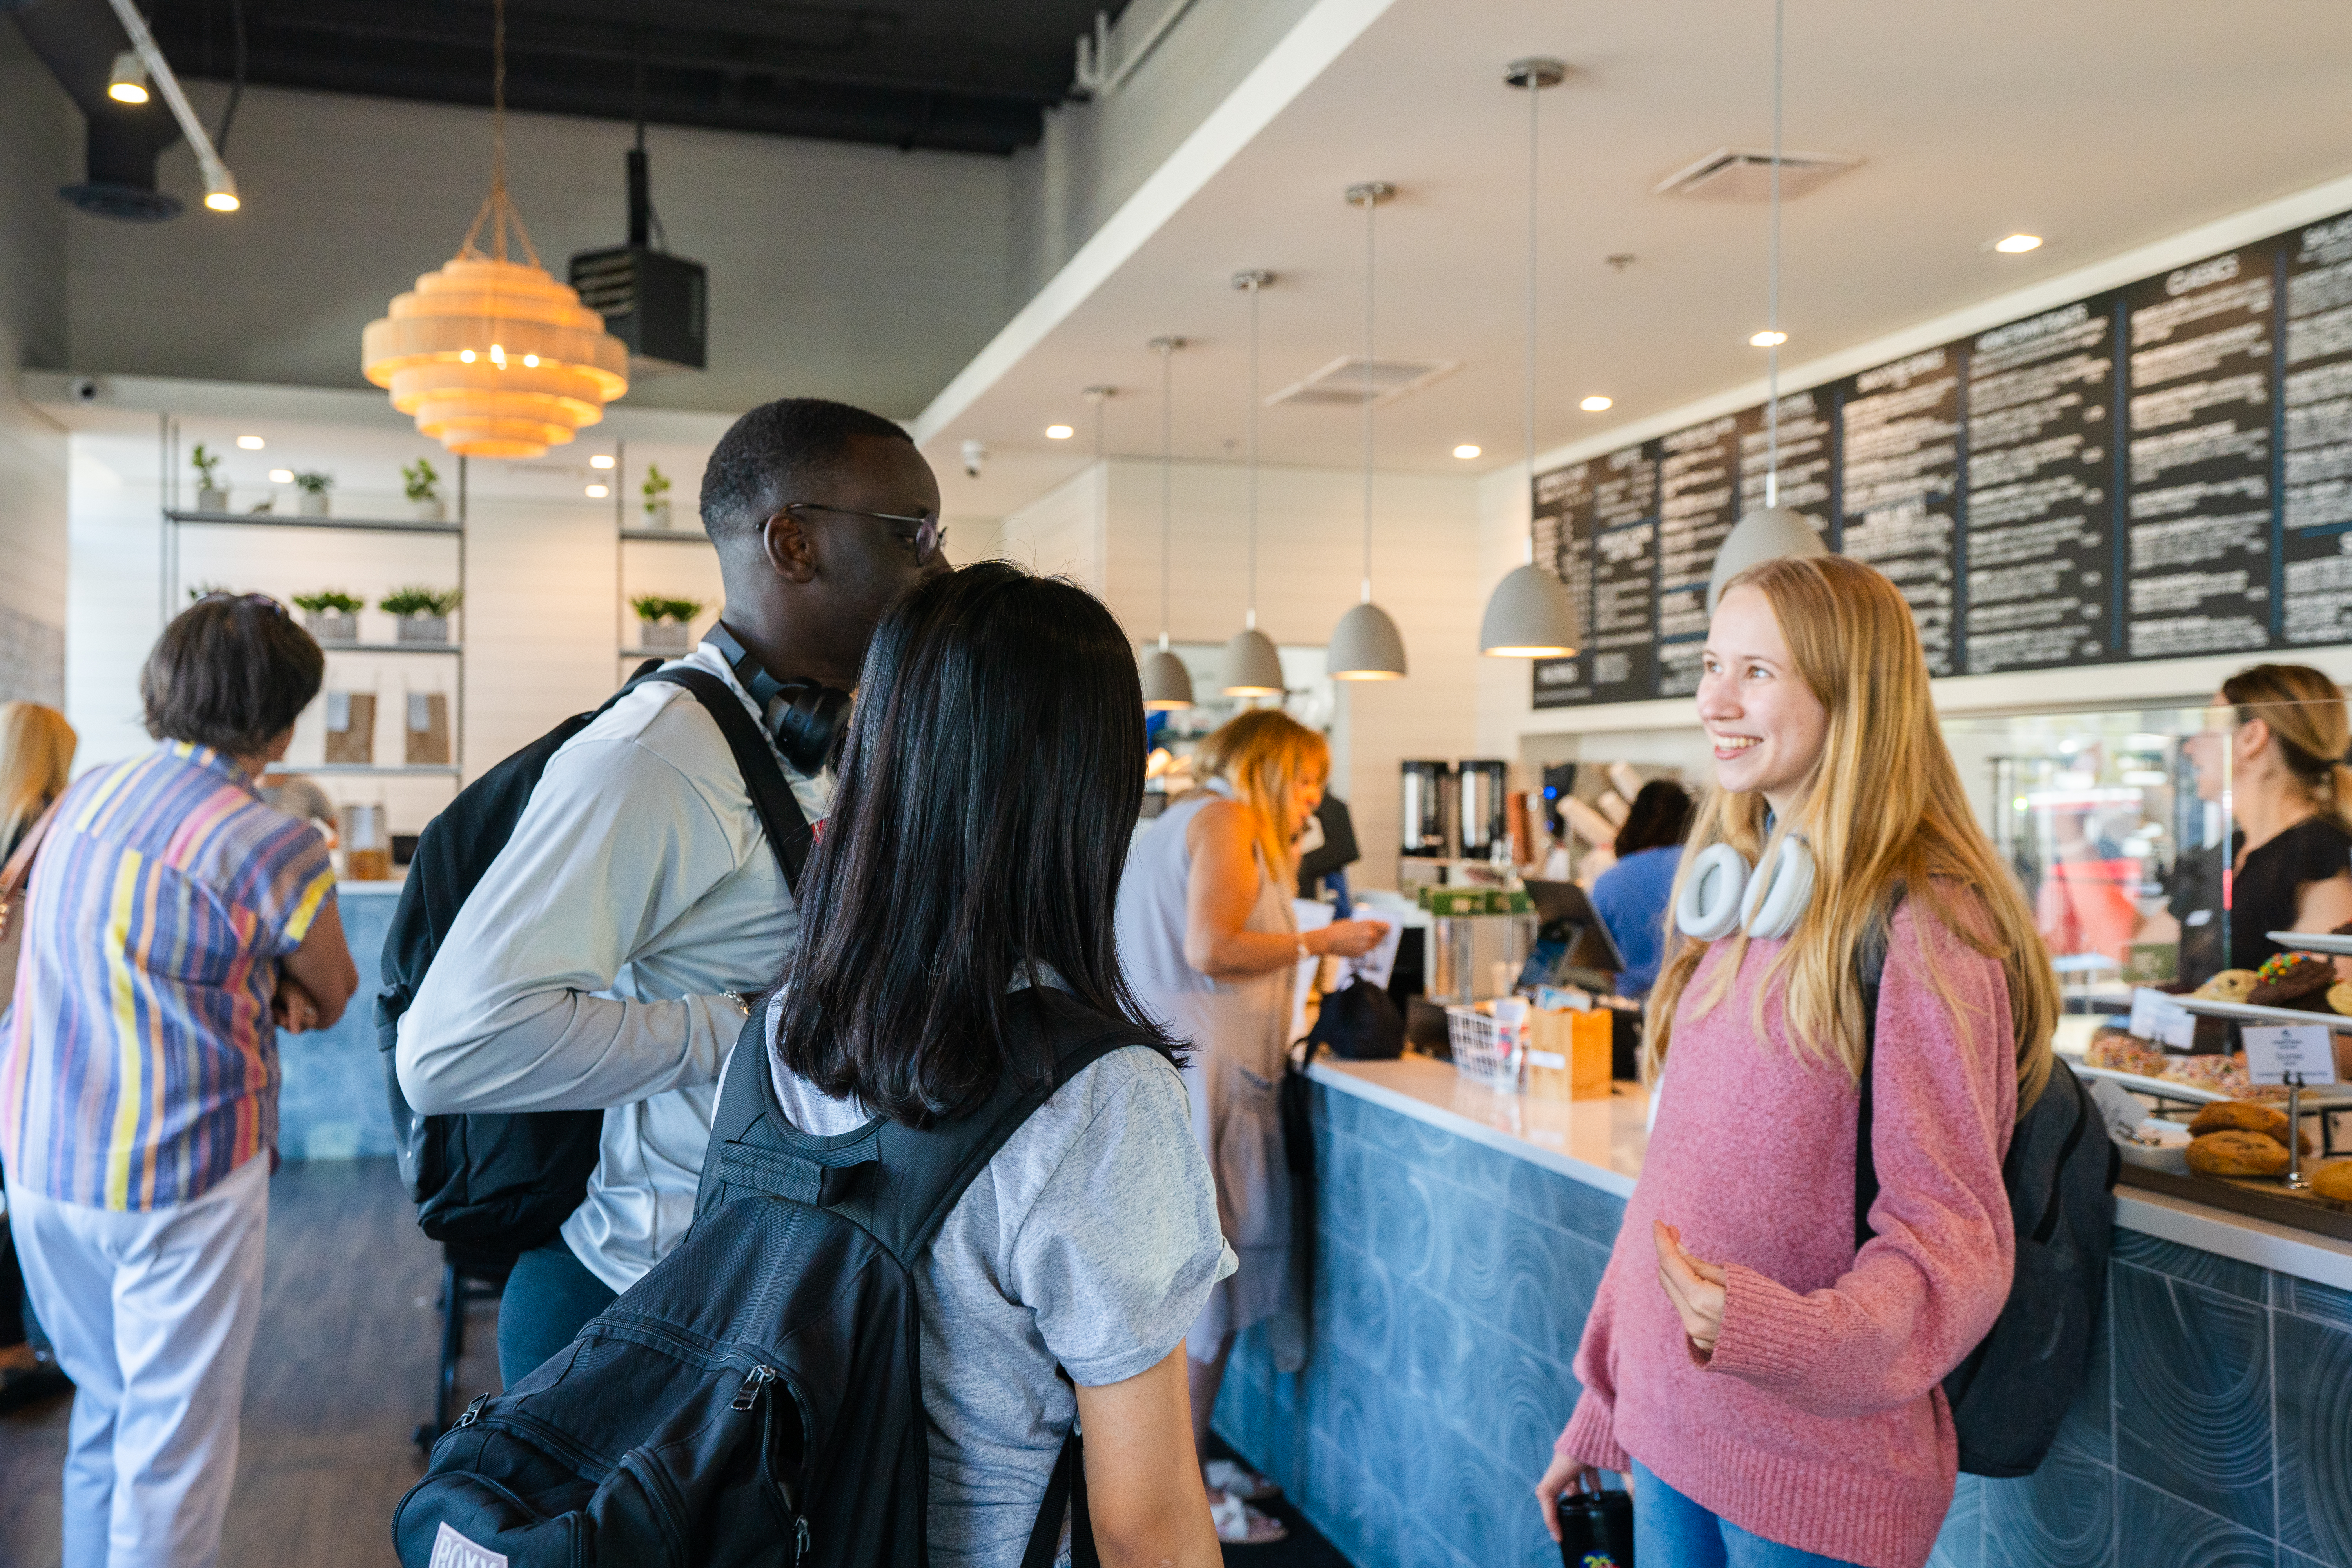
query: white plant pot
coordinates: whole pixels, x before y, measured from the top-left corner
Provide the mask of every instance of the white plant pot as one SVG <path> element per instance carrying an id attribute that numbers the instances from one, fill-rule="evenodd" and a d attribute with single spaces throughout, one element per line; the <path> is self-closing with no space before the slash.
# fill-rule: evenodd
<path id="1" fill-rule="evenodd" d="M 196 492 L 196 510 L 216 513 L 226 512 L 229 506 L 229 492 L 225 489 L 200 488 Z"/>
<path id="2" fill-rule="evenodd" d="M 354 642 L 358 640 L 357 615 L 350 612 L 305 612 L 306 626 L 312 637 L 322 643 L 336 642 Z"/>
<path id="3" fill-rule="evenodd" d="M 414 519 L 422 521 L 441 521 L 446 519 L 446 502 L 437 497 L 433 499 L 411 500 L 411 504 Z"/>
<path id="4" fill-rule="evenodd" d="M 446 644 L 449 640 L 449 623 L 447 617 L 432 616 L 404 616 L 396 618 L 397 640 L 402 643 L 430 644 Z"/>
<path id="5" fill-rule="evenodd" d="M 330 495 L 325 492 L 301 491 L 299 498 L 299 510 L 301 515 L 324 517 L 330 515 Z"/>
<path id="6" fill-rule="evenodd" d="M 667 500 L 646 503 L 644 510 L 644 526 L 648 529 L 658 530 L 668 530 L 673 527 L 671 504 Z"/>
<path id="7" fill-rule="evenodd" d="M 693 647 L 689 624 L 669 620 L 656 621 L 640 619 L 640 646 L 649 650 L 685 651 Z"/>

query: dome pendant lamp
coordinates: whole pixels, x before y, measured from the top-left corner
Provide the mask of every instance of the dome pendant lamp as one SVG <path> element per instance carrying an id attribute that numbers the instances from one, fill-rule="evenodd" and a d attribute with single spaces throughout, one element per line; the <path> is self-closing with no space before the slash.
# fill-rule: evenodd
<path id="1" fill-rule="evenodd" d="M 1745 514 L 1722 541 L 1710 574 L 1706 602 L 1710 616 L 1716 610 L 1726 583 L 1748 568 L 1772 559 L 1830 553 L 1817 531 L 1803 514 L 1779 504 L 1779 346 L 1783 337 L 1779 326 L 1781 256 L 1781 174 L 1783 108 L 1783 48 L 1785 0 L 1775 0 L 1772 89 L 1773 133 L 1768 278 L 1768 330 L 1762 338 L 1768 352 L 1767 453 L 1763 510 Z"/>
<path id="2" fill-rule="evenodd" d="M 1284 695 L 1285 684 L 1276 646 L 1257 628 L 1255 599 L 1259 488 L 1259 310 L 1261 291 L 1276 280 L 1272 272 L 1255 268 L 1234 275 L 1233 286 L 1248 292 L 1250 307 L 1249 412 L 1247 424 L 1249 452 L 1247 604 L 1244 628 L 1226 643 L 1223 659 L 1223 693 L 1228 696 L 1252 698 Z"/>
<path id="3" fill-rule="evenodd" d="M 1578 650 L 1581 634 L 1577 608 L 1565 584 L 1553 573 L 1535 563 L 1532 516 L 1522 563 L 1507 574 L 1490 597 L 1482 620 L 1479 647 L 1483 655 L 1500 658 L 1572 657 Z M 1506 68 L 1505 84 L 1527 92 L 1528 115 L 1528 222 L 1524 425 L 1528 494 L 1532 508 L 1536 458 L 1538 258 L 1538 109 L 1540 92 L 1564 80 L 1566 65 L 1554 58 L 1529 58 L 1512 62 Z"/>
<path id="4" fill-rule="evenodd" d="M 1182 338 L 1162 337 L 1151 340 L 1149 347 L 1161 357 L 1162 450 L 1161 454 L 1160 583 L 1160 619 L 1158 648 L 1144 660 L 1139 673 L 1145 710 L 1169 711 L 1192 707 L 1194 699 L 1191 677 L 1181 659 L 1171 650 L 1169 630 L 1171 564 L 1172 382 L 1172 353 L 1185 345 Z"/>
<path id="5" fill-rule="evenodd" d="M 1348 186 L 1344 199 L 1366 210 L 1365 347 L 1363 362 L 1364 535 L 1360 603 L 1345 613 L 1335 627 L 1327 648 L 1328 673 L 1333 680 L 1384 680 L 1402 679 L 1407 673 L 1406 655 L 1400 631 L 1389 615 L 1371 601 L 1371 574 L 1374 467 L 1374 222 L 1378 205 L 1394 197 L 1396 188 L 1382 181 Z"/>
<path id="6" fill-rule="evenodd" d="M 370 324 L 362 334 L 362 372 L 372 384 L 389 389 L 394 408 L 414 416 L 418 429 L 458 456 L 529 458 L 572 440 L 578 429 L 602 419 L 604 405 L 627 392 L 627 348 L 605 330 L 603 318 L 541 267 L 507 189 L 504 132 L 505 27 L 503 0 L 497 0 L 494 15 L 493 154 L 490 190 L 454 258 L 391 301 L 387 316 Z M 509 228 L 527 262 L 508 259 Z M 489 253 L 476 246 L 486 224 L 489 226 Z"/>

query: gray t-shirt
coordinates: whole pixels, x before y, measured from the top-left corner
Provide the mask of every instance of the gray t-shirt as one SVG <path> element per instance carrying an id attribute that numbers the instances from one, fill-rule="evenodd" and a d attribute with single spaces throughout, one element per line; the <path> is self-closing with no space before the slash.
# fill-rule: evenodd
<path id="1" fill-rule="evenodd" d="M 1215 1284 L 1237 1266 L 1220 1232 L 1212 1178 L 1192 1131 L 1185 1089 L 1176 1069 L 1156 1052 L 1138 1046 L 1115 1051 L 1080 1071 L 1018 1128 L 958 1201 L 917 1270 L 923 1406 L 929 1424 L 929 1561 L 944 1568 L 1018 1568 L 1076 1405 L 1072 1389 L 1055 1375 L 1057 1364 L 1086 1387 L 1118 1383 L 1157 1366 L 1180 1342 Z M 766 1030 L 772 1079 L 785 1116 L 803 1132 L 829 1137 L 863 1126 L 870 1116 L 854 1100 L 828 1098 L 785 1069 L 775 1055 L 778 1011 L 770 1009 Z"/>

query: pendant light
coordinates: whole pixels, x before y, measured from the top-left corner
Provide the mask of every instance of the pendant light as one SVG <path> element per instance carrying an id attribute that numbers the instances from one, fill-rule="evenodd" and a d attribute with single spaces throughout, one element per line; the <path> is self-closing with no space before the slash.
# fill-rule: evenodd
<path id="1" fill-rule="evenodd" d="M 1491 595 L 1481 624 L 1481 654 L 1501 658 L 1543 658 L 1573 656 L 1580 643 L 1580 616 L 1566 585 L 1551 572 L 1535 563 L 1532 515 L 1522 563 L 1507 574 Z M 1528 116 L 1528 212 L 1524 429 L 1528 493 L 1532 509 L 1536 461 L 1538 258 L 1538 108 L 1541 92 L 1564 79 L 1565 63 L 1550 58 L 1529 58 L 1512 62 L 1506 68 L 1505 84 L 1527 92 Z"/>
<path id="2" fill-rule="evenodd" d="M 1270 271 L 1253 269 L 1234 274 L 1232 286 L 1248 292 L 1250 315 L 1248 446 L 1248 510 L 1247 601 L 1244 628 L 1226 643 L 1223 659 L 1223 694 L 1236 697 L 1281 696 L 1286 689 L 1277 648 L 1256 626 L 1256 562 L 1259 501 L 1259 440 L 1260 292 L 1276 279 Z"/>
<path id="3" fill-rule="evenodd" d="M 1152 339 L 1148 346 L 1161 358 L 1162 433 L 1160 519 L 1160 614 L 1158 648 L 1144 660 L 1141 669 L 1143 705 L 1147 710 L 1174 710 L 1192 706 L 1194 700 L 1191 678 L 1181 659 L 1171 650 L 1169 631 L 1171 563 L 1172 388 L 1172 355 L 1186 341 L 1176 336 Z"/>
<path id="4" fill-rule="evenodd" d="M 1327 651 L 1328 674 L 1335 680 L 1383 680 L 1402 679 L 1407 672 L 1406 653 L 1399 629 L 1389 615 L 1371 601 L 1371 565 L 1374 468 L 1374 222 L 1378 205 L 1393 198 L 1396 188 L 1382 181 L 1348 186 L 1344 198 L 1365 210 L 1365 346 L 1363 359 L 1364 524 L 1361 601 L 1344 615 L 1333 630 Z"/>
<path id="5" fill-rule="evenodd" d="M 1783 100 L 1783 48 L 1785 0 L 1775 0 L 1772 79 L 1772 144 L 1768 291 L 1768 330 L 1762 336 L 1768 353 L 1767 454 L 1763 509 L 1743 516 L 1721 542 L 1710 574 L 1706 601 L 1710 616 L 1717 607 L 1726 583 L 1748 568 L 1772 559 L 1830 553 L 1817 531 L 1803 514 L 1779 504 L 1779 418 L 1780 299 L 1781 262 L 1781 179 Z"/>
<path id="6" fill-rule="evenodd" d="M 387 314 L 363 330 L 362 373 L 372 384 L 389 389 L 396 410 L 414 416 L 418 429 L 459 456 L 534 458 L 602 418 L 604 405 L 627 392 L 628 350 L 620 339 L 605 331 L 604 319 L 541 267 L 507 188 L 504 130 L 505 34 L 504 0 L 495 0 L 492 174 L 489 193 L 453 259 L 392 300 Z M 509 227 L 529 264 L 508 260 Z M 486 255 L 475 242 L 488 224 L 491 250 Z"/>

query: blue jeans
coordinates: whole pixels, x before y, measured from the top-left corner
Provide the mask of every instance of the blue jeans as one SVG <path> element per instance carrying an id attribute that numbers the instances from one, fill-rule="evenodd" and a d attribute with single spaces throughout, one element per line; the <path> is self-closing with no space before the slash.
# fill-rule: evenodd
<path id="1" fill-rule="evenodd" d="M 1634 1460 L 1635 1541 L 1641 1568 L 1853 1568 L 1838 1560 L 1768 1541 L 1725 1520 L 1675 1490 Z"/>
<path id="2" fill-rule="evenodd" d="M 498 1330 L 498 1348 L 502 1385 L 511 1388 L 547 1360 L 570 1344 L 581 1329 L 617 1298 L 615 1293 L 579 1261 L 560 1236 L 519 1258 L 502 1292 Z"/>

